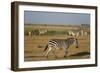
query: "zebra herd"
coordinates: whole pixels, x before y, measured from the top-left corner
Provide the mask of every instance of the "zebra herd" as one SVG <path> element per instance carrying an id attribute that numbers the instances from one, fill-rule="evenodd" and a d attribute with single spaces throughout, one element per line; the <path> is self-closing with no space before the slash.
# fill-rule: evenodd
<path id="1" fill-rule="evenodd" d="M 89 34 L 89 32 L 82 30 L 76 32 L 72 31 L 68 31 L 68 36 L 72 36 L 76 37 L 83 36 L 88 36 Z"/>
<path id="2" fill-rule="evenodd" d="M 36 30 L 34 31 L 28 31 L 28 36 L 33 36 L 38 35 L 42 35 L 48 32 L 46 31 L 48 30 Z"/>
<path id="3" fill-rule="evenodd" d="M 68 33 L 65 35 L 70 36 L 78 37 L 81 36 L 88 36 L 89 34 L 89 32 L 88 31 L 80 30 L 76 32 L 74 31 L 69 31 L 71 30 L 65 32 Z M 47 30 L 38 30 L 37 35 L 43 35 L 49 31 Z M 28 32 L 28 36 L 34 36 L 36 34 L 33 34 L 37 32 L 29 31 Z"/>

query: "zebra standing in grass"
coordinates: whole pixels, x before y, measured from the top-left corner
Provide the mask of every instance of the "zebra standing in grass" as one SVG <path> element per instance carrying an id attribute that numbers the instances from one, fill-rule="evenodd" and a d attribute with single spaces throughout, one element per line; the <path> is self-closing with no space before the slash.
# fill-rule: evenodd
<path id="1" fill-rule="evenodd" d="M 65 52 L 65 56 L 64 57 L 66 57 L 66 54 L 68 53 L 68 49 L 72 44 L 75 44 L 77 49 L 78 48 L 78 40 L 76 38 L 68 38 L 68 39 L 52 39 L 48 43 L 45 48 L 44 51 L 46 51 L 47 50 L 47 52 L 45 53 L 45 56 L 48 56 L 49 53 L 52 50 L 54 51 L 54 50 L 57 50 L 57 49 L 64 49 Z M 54 54 L 56 58 L 55 52 Z M 47 49 L 48 49 L 48 50 Z"/>

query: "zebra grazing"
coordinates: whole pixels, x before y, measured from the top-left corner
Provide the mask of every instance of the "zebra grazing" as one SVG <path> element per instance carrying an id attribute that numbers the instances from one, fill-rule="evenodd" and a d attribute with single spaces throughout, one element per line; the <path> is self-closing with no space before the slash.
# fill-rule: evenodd
<path id="1" fill-rule="evenodd" d="M 69 38 L 67 39 L 51 39 L 46 46 L 44 50 L 45 52 L 47 49 L 47 53 L 46 51 L 45 56 L 49 56 L 48 55 L 51 50 L 55 51 L 54 50 L 60 49 L 64 49 L 65 53 L 65 57 L 64 55 L 65 58 L 67 53 L 68 53 L 68 49 L 72 44 L 76 45 L 76 48 L 78 48 L 78 40 L 75 38 Z M 55 54 L 55 53 L 54 52 L 54 54 Z M 56 55 L 55 56 L 56 58 Z"/>

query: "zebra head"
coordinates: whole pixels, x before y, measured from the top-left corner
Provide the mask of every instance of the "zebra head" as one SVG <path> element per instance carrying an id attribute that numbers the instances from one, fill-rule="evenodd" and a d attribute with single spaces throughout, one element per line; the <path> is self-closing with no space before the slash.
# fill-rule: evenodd
<path id="1" fill-rule="evenodd" d="M 69 45 L 73 44 L 77 47 L 76 48 L 80 47 L 78 45 L 78 40 L 75 38 L 70 38 L 68 39 Z"/>

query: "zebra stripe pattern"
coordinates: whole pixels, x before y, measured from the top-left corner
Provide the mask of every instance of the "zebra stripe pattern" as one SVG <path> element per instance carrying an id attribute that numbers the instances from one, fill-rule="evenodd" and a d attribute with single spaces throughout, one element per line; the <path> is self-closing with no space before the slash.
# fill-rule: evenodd
<path id="1" fill-rule="evenodd" d="M 69 42 L 68 41 L 61 39 L 53 39 L 49 41 L 49 46 L 56 49 L 65 48 L 69 45 L 65 45 Z"/>
<path id="2" fill-rule="evenodd" d="M 70 38 L 66 39 L 51 39 L 48 43 L 45 49 L 45 52 L 48 47 L 48 50 L 46 54 L 44 55 L 47 56 L 50 51 L 53 50 L 60 49 L 64 49 L 66 54 L 67 52 L 67 51 L 70 45 L 74 44 L 75 42 L 76 47 L 78 47 L 78 43 L 77 39 L 73 38 Z"/>

